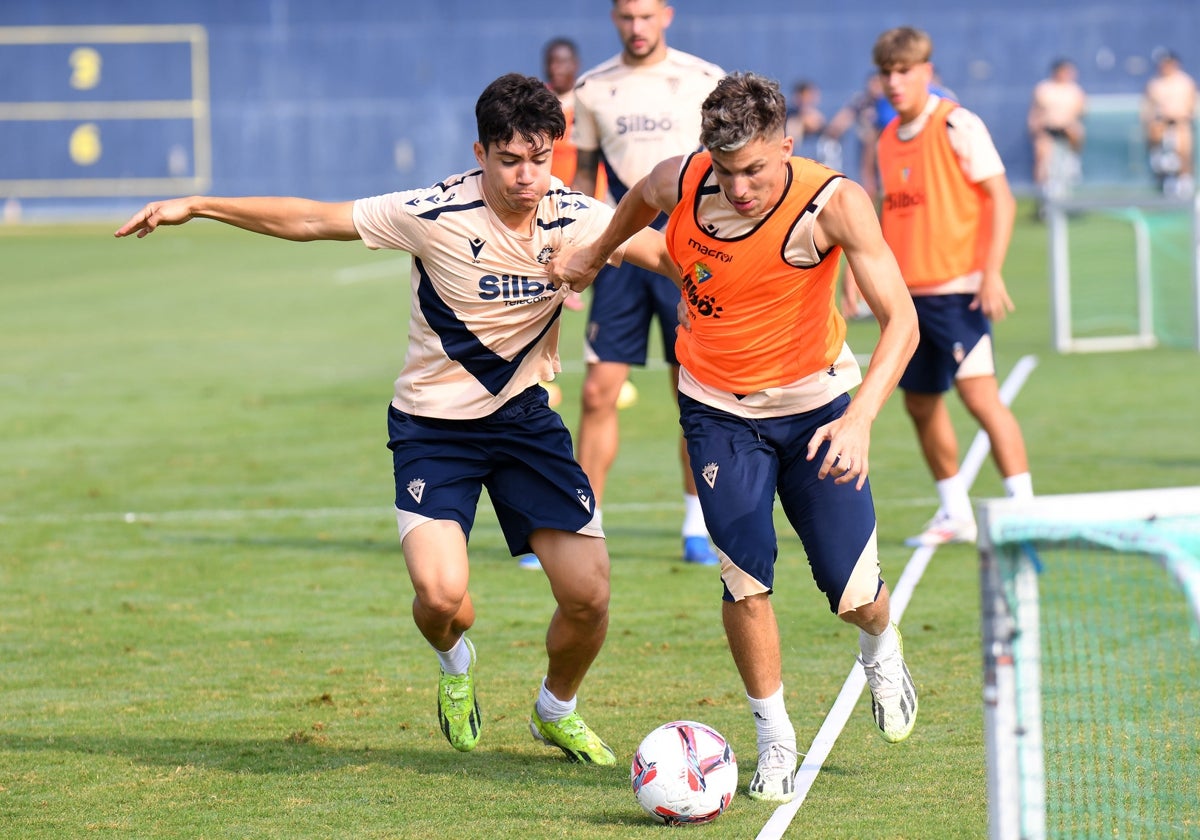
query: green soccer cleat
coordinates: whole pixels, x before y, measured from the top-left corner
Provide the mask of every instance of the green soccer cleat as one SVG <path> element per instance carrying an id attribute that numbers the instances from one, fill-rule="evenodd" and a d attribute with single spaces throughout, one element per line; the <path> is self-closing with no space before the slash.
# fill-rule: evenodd
<path id="1" fill-rule="evenodd" d="M 529 723 L 530 730 L 534 739 L 550 746 L 559 747 L 571 761 L 607 766 L 616 765 L 615 753 L 590 729 L 577 712 L 573 712 L 561 720 L 545 722 L 539 716 L 535 705 Z"/>
<path id="2" fill-rule="evenodd" d="M 452 747 L 461 752 L 469 752 L 475 748 L 479 740 L 482 724 L 478 701 L 476 697 L 473 674 L 476 662 L 476 655 L 472 643 L 463 637 L 470 651 L 470 665 L 466 674 L 456 675 L 441 673 L 438 689 L 438 716 L 442 732 Z"/>

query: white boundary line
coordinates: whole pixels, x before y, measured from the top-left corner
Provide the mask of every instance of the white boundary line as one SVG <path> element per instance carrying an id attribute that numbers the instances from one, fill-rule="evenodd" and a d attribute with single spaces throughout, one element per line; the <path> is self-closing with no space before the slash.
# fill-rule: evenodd
<path id="1" fill-rule="evenodd" d="M 796 797 L 790 802 L 779 806 L 757 836 L 757 840 L 780 840 L 804 801 L 832 748 L 850 716 L 865 686 L 865 675 L 857 658 L 835 702 L 809 748 L 796 776 Z M 936 547 L 919 547 L 913 554 L 903 571 L 891 595 L 891 617 L 897 625 L 934 552 Z M 990 450 L 990 440 L 981 429 L 976 435 L 960 467 L 960 474 L 970 488 Z M 1026 356 L 1020 358 L 999 390 L 1002 403 L 1009 406 L 1037 364 L 1036 356 Z"/>
<path id="2" fill-rule="evenodd" d="M 285 508 L 199 509 L 188 509 L 153 511 L 114 511 L 67 513 L 31 513 L 27 515 L 13 515 L 0 513 L 0 526 L 40 524 L 104 523 L 115 522 L 133 523 L 210 522 L 228 522 L 260 520 L 301 519 L 370 519 L 381 518 L 390 522 L 395 510 L 386 506 L 366 506 L 361 507 Z M 674 502 L 654 501 L 614 503 L 603 507 L 606 513 L 637 514 L 656 511 L 683 511 L 683 501 Z M 884 503 L 876 502 L 876 508 L 924 507 L 934 501 L 933 497 L 916 497 Z M 477 520 L 476 530 L 488 524 Z"/>

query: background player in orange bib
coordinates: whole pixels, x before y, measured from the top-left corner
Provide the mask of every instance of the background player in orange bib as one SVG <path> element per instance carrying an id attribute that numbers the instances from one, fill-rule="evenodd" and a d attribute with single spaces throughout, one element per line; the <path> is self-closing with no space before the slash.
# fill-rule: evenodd
<path id="1" fill-rule="evenodd" d="M 874 46 L 874 58 L 897 116 L 883 128 L 877 146 L 881 174 L 883 233 L 897 259 L 916 306 L 921 333 L 920 343 L 899 383 L 925 459 L 936 483 L 940 507 L 923 532 L 906 541 L 913 546 L 975 541 L 976 525 L 966 486 L 959 476 L 957 439 L 943 395 L 953 387 L 990 438 L 993 456 L 1009 496 L 1031 497 L 1032 487 L 1024 440 L 1015 416 L 1000 399 L 992 348 L 991 321 L 1004 318 L 1013 307 L 1001 273 L 1015 219 L 1015 205 L 1002 162 L 983 121 L 956 102 L 930 93 L 932 44 L 928 34 L 907 26 L 883 32 Z"/>

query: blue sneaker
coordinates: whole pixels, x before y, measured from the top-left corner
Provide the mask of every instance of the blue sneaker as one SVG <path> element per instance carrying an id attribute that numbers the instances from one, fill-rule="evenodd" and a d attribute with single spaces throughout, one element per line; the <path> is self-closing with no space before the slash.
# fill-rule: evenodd
<path id="1" fill-rule="evenodd" d="M 530 553 L 524 555 L 519 558 L 518 563 L 519 568 L 529 570 L 541 570 L 542 568 L 540 561 L 536 554 Z"/>
<path id="2" fill-rule="evenodd" d="M 696 565 L 713 566 L 720 564 L 720 559 L 707 537 L 699 536 L 684 537 L 683 548 L 683 562 Z"/>

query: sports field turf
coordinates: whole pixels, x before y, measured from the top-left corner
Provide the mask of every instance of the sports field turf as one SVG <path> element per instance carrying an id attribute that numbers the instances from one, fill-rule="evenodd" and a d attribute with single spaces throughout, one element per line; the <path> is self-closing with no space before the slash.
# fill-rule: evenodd
<path id="1" fill-rule="evenodd" d="M 725 733 L 741 760 L 742 792 L 754 768 L 754 729 L 721 632 L 717 572 L 678 562 L 681 504 L 674 410 L 662 368 L 634 372 L 642 398 L 623 414 L 621 454 L 608 483 L 605 522 L 614 566 L 609 640 L 583 687 L 579 711 L 622 757 L 616 770 L 574 766 L 530 738 L 525 724 L 544 666 L 543 635 L 553 604 L 544 577 L 509 558 L 485 501 L 470 545 L 484 739 L 471 755 L 453 752 L 438 731 L 435 710 L 436 661 L 410 621 L 411 592 L 396 539 L 384 413 L 406 341 L 407 260 L 346 243 L 287 244 L 200 221 L 141 240 L 113 240 L 111 225 L 0 227 L 0 836 L 7 838 L 598 838 L 658 836 L 628 790 L 628 760 L 644 733 L 671 718 L 698 718 Z M 904 617 L 905 648 L 922 700 L 917 730 L 906 743 L 889 747 L 877 736 L 864 696 L 792 825 L 787 837 L 979 838 L 987 831 L 975 549 L 957 545 L 937 551 Z M 1014 404 L 1026 435 L 1039 494 L 1200 484 L 1200 356 L 1181 350 L 1059 357 L 1050 348 L 1044 229 L 1023 209 L 1005 274 L 1019 310 L 996 329 L 1000 376 L 1030 353 L 1041 361 Z M 783 629 L 787 703 L 803 745 L 814 736 L 853 662 L 856 634 L 829 614 L 792 532 L 782 528 L 776 606 Z M 877 422 L 870 459 L 885 577 L 894 584 L 910 554 L 901 539 L 919 529 L 936 503 L 900 401 L 894 397 Z M 565 312 L 563 414 L 574 429 L 581 373 L 582 313 Z M 773 810 L 740 794 L 727 814 L 698 832 L 708 837 L 753 838 Z M 975 485 L 976 497 L 1002 492 L 990 462 Z M 851 346 L 869 353 L 874 324 L 852 324 Z M 975 431 L 954 403 L 964 453 Z"/>

